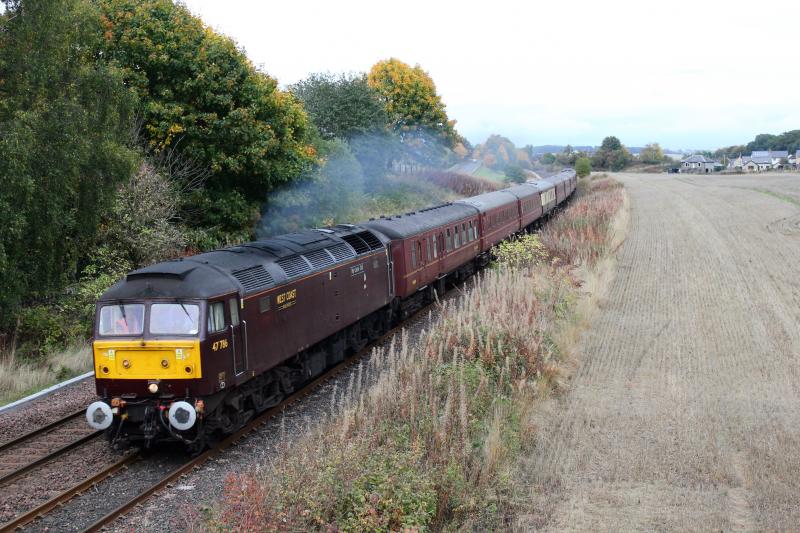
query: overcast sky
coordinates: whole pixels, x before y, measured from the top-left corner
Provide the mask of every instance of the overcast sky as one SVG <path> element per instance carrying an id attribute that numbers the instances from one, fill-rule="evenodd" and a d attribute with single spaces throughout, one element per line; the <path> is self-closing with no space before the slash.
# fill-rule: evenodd
<path id="1" fill-rule="evenodd" d="M 710 148 L 748 142 L 758 133 L 778 133 L 800 127 L 800 1 L 712 2 L 704 0 L 660 2 L 610 1 L 515 2 L 503 0 L 476 2 L 439 2 L 435 0 L 371 1 L 329 1 L 185 0 L 189 8 L 213 28 L 235 39 L 254 62 L 285 86 L 316 72 L 367 71 L 376 61 L 391 57 L 422 66 L 432 77 L 458 130 L 475 144 L 494 132 L 506 135 L 517 144 L 599 144 L 605 135 L 615 135 L 631 147 L 655 141 L 669 148 Z"/>

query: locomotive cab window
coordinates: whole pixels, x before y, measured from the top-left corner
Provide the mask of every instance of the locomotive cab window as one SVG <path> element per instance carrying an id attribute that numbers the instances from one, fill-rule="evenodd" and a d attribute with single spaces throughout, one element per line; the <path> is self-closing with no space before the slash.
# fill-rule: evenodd
<path id="1" fill-rule="evenodd" d="M 199 306 L 195 304 L 171 303 L 153 303 L 150 308 L 149 328 L 150 334 L 185 335 L 196 335 L 199 331 L 199 323 L 200 317 Z"/>
<path id="2" fill-rule="evenodd" d="M 215 333 L 225 329 L 224 306 L 223 302 L 215 302 L 210 305 L 208 311 L 208 333 Z"/>
<path id="3" fill-rule="evenodd" d="M 231 323 L 234 327 L 239 325 L 239 320 L 237 298 L 233 298 L 229 300 L 230 317 Z"/>
<path id="4" fill-rule="evenodd" d="M 119 336 L 140 335 L 143 333 L 144 317 L 144 304 L 124 304 L 122 305 L 111 305 L 103 306 L 100 311 L 100 317 L 98 331 L 101 336 Z"/>

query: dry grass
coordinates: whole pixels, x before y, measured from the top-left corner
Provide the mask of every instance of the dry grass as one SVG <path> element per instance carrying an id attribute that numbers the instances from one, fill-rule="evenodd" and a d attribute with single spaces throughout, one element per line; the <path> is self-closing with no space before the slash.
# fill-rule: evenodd
<path id="1" fill-rule="evenodd" d="M 40 364 L 35 364 L 18 360 L 14 355 L 10 353 L 0 357 L 0 405 L 8 403 L 61 381 L 88 371 L 92 368 L 91 350 L 87 344 L 75 344 L 62 351 L 50 355 L 46 361 Z"/>
<path id="2" fill-rule="evenodd" d="M 536 430 L 526 413 L 560 387 L 566 362 L 562 343 L 576 336 L 579 293 L 572 266 L 549 260 L 531 268 L 499 268 L 482 274 L 460 298 L 441 304 L 438 316 L 414 344 L 404 334 L 386 350 L 374 353 L 332 397 L 328 417 L 285 446 L 262 471 L 228 477 L 224 496 L 204 526 L 212 530 L 263 531 L 392 531 L 423 529 L 455 529 L 496 530 L 509 528 L 517 511 L 515 500 L 515 463 Z M 617 189 L 600 187 L 586 195 L 600 197 L 618 193 Z M 558 219 L 584 216 L 584 210 L 569 208 Z M 606 251 L 613 237 L 611 222 L 605 225 Z"/>
<path id="3" fill-rule="evenodd" d="M 603 178 L 590 181 L 582 186 L 582 194 L 567 207 L 563 215 L 557 217 L 542 230 L 541 237 L 544 244 L 555 257 L 568 264 L 575 265 L 585 264 L 591 267 L 602 257 L 607 256 L 609 251 L 611 224 L 623 201 L 624 195 L 621 183 L 609 178 Z"/>
<path id="4" fill-rule="evenodd" d="M 440 171 L 428 171 L 420 174 L 419 177 L 428 181 L 439 187 L 450 190 L 463 197 L 469 196 L 473 196 L 492 191 L 499 190 L 503 185 L 497 182 L 483 178 L 460 173 Z"/>

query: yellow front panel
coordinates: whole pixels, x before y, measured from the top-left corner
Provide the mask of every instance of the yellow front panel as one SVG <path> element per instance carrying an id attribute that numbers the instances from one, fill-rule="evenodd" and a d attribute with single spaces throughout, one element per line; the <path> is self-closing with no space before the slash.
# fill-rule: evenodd
<path id="1" fill-rule="evenodd" d="M 177 339 L 175 340 L 109 340 L 95 341 L 93 346 L 96 377 L 100 378 L 119 379 L 146 379 L 150 380 L 161 379 L 197 379 L 202 377 L 199 340 Z"/>

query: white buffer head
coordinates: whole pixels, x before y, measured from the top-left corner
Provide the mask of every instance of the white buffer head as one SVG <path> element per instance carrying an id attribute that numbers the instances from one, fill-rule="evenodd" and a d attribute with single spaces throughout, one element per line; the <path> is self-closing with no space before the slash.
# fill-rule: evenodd
<path id="1" fill-rule="evenodd" d="M 186 401 L 176 401 L 170 407 L 168 415 L 170 425 L 181 431 L 190 429 L 195 423 L 197 416 L 194 407 Z"/>
<path id="2" fill-rule="evenodd" d="M 86 418 L 89 425 L 96 430 L 105 430 L 112 424 L 113 418 L 112 410 L 106 402 L 99 401 L 95 401 L 86 409 Z"/>

